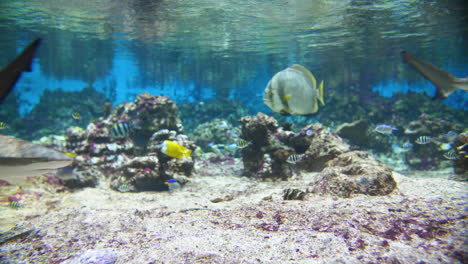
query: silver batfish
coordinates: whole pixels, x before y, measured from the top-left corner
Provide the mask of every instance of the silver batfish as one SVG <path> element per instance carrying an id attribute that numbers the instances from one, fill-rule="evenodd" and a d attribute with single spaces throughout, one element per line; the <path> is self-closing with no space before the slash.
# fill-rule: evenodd
<path id="1" fill-rule="evenodd" d="M 323 91 L 324 87 L 323 80 L 318 87 L 317 82 L 313 74 L 303 66 L 295 64 L 290 67 L 275 74 L 266 86 L 263 99 L 264 103 L 268 106 L 275 112 L 285 115 L 306 115 L 316 113 L 319 108 L 318 104 L 319 100 L 324 105 L 323 97 L 324 93 Z"/>

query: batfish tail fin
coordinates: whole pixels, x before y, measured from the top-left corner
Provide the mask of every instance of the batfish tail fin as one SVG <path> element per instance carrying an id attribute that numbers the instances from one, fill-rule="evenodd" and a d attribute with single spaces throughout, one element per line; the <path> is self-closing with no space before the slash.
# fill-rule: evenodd
<path id="1" fill-rule="evenodd" d="M 320 104 L 325 105 L 324 100 L 324 81 L 322 80 L 319 86 L 319 95 L 318 100 L 322 103 Z"/>

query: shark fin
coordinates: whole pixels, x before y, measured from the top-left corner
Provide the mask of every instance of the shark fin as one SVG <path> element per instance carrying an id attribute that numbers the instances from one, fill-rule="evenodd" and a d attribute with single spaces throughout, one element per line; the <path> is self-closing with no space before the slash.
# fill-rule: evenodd
<path id="1" fill-rule="evenodd" d="M 468 90 L 468 78 L 458 78 L 454 76 L 446 71 L 439 68 L 431 64 L 421 60 L 413 56 L 408 52 L 402 50 L 402 57 L 404 62 L 409 64 L 413 67 L 428 80 L 434 84 L 437 89 L 436 94 L 432 99 L 442 99 L 447 97 L 459 88 L 466 91 Z"/>
<path id="2" fill-rule="evenodd" d="M 27 71 L 31 71 L 31 65 L 36 51 L 42 39 L 39 38 L 35 40 L 16 57 L 10 64 L 0 71 L 0 104 L 3 100 L 11 91 L 20 77 L 22 72 Z"/>

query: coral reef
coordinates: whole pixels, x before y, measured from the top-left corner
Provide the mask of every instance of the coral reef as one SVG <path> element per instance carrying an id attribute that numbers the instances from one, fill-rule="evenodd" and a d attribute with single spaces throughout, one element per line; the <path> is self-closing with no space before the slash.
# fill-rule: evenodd
<path id="1" fill-rule="evenodd" d="M 165 140 L 170 140 L 193 150 L 196 146 L 182 133 L 183 127 L 180 120 L 177 116 L 177 108 L 174 102 L 167 97 L 161 96 L 153 96 L 147 93 L 143 93 L 138 96 L 134 102 L 124 103 L 114 108 L 108 117 L 98 119 L 87 126 L 86 130 L 76 127 L 70 127 L 67 131 L 68 140 L 67 149 L 77 155 L 73 166 L 80 171 L 85 171 L 93 168 L 109 179 L 114 190 L 125 189 L 138 191 L 145 190 L 163 190 L 167 188 L 163 183 L 168 179 L 182 175 L 190 176 L 193 169 L 193 162 L 192 158 L 174 159 L 161 152 L 161 143 Z M 120 137 L 112 136 L 111 130 L 123 123 L 128 124 L 131 128 L 128 132 Z M 76 185 L 75 180 L 72 185 Z"/>
<path id="2" fill-rule="evenodd" d="M 455 175 L 454 179 L 463 180 L 465 181 L 468 180 L 468 145 L 468 131 L 464 131 L 464 132 L 459 134 L 456 139 L 454 143 L 452 144 L 453 146 L 456 150 L 456 158 L 453 162 L 454 171 Z"/>
<path id="3" fill-rule="evenodd" d="M 240 120 L 242 124 L 242 138 L 252 143 L 242 150 L 244 167 L 244 174 L 251 177 L 277 179 L 286 179 L 294 176 L 296 170 L 313 171 L 320 173 L 317 181 L 313 183 L 315 193 L 330 193 L 343 197 L 349 197 L 355 193 L 362 193 L 370 195 L 387 195 L 397 187 L 393 178 L 391 168 L 375 160 L 367 153 L 352 150 L 339 136 L 327 130 L 320 124 L 313 124 L 305 127 L 297 133 L 279 128 L 276 120 L 260 112 L 254 117 L 250 116 L 244 117 Z M 291 164 L 286 160 L 292 155 L 298 155 L 299 159 L 295 164 Z"/>
<path id="4" fill-rule="evenodd" d="M 203 151 L 211 151 L 220 154 L 228 154 L 232 156 L 235 154 L 236 147 L 235 144 L 237 143 L 240 132 L 240 130 L 238 127 L 234 127 L 229 121 L 222 119 L 215 119 L 210 122 L 203 123 L 197 126 L 192 133 L 189 133 L 190 138 L 192 138 L 198 146 L 200 146 Z"/>
<path id="5" fill-rule="evenodd" d="M 463 131 L 463 127 L 458 123 L 452 122 L 426 114 L 421 114 L 417 120 L 410 122 L 404 132 L 407 141 L 414 143 L 419 136 L 427 136 L 433 139 L 429 144 L 414 144 L 411 154 L 405 156 L 407 163 L 413 168 L 417 169 L 432 170 L 441 168 L 446 160 L 443 155 L 450 149 L 451 140 L 446 135 L 451 131 L 459 133 Z"/>

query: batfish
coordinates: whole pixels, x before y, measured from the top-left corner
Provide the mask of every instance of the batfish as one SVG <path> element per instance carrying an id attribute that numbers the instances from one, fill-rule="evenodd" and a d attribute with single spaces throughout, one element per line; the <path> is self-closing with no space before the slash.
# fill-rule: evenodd
<path id="1" fill-rule="evenodd" d="M 313 74 L 303 66 L 295 64 L 275 74 L 265 88 L 263 100 L 266 105 L 276 112 L 285 115 L 306 115 L 316 113 L 319 109 L 318 102 L 324 104 L 323 96 L 324 94 L 324 88 L 323 80 L 319 86 Z"/>

